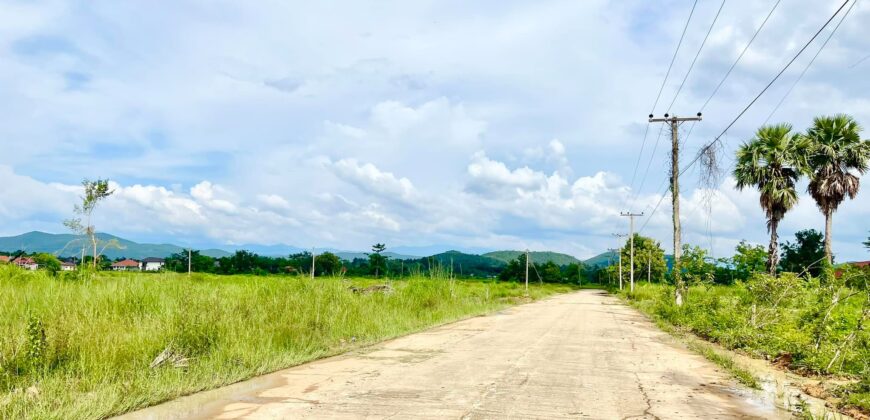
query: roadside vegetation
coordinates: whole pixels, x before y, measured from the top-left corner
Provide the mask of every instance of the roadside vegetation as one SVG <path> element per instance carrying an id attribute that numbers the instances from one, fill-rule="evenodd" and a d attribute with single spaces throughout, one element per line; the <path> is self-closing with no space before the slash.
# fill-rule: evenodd
<path id="1" fill-rule="evenodd" d="M 92 273 L 83 278 L 79 272 L 29 271 L 0 263 L 0 418 L 103 418 L 230 383 L 455 320 L 485 313 L 514 304 L 570 290 L 570 285 L 531 284 L 528 298 L 523 285 L 515 282 L 459 281 L 450 278 L 412 277 L 401 280 L 354 279 L 330 277 L 312 279 L 307 276 L 222 276 L 203 274 Z"/>
<path id="2" fill-rule="evenodd" d="M 788 123 L 760 127 L 753 137 L 738 148 L 733 173 L 738 189 L 757 189 L 770 237 L 767 247 L 742 241 L 732 257 L 713 259 L 700 247 L 683 244 L 680 262 L 668 261 L 659 243 L 639 235 L 634 236 L 634 286 L 628 287 L 631 270 L 629 244 L 620 250 L 622 264 L 606 268 L 608 285 L 667 330 L 680 334 L 689 333 L 729 349 L 740 351 L 801 374 L 841 380 L 839 385 L 824 386 L 818 396 L 832 400 L 840 410 L 870 414 L 870 306 L 870 267 L 865 263 L 843 263 L 835 265 L 832 243 L 834 212 L 847 199 L 854 199 L 860 190 L 860 176 L 870 170 L 870 141 L 860 139 L 861 128 L 851 116 L 841 115 L 816 117 L 806 132 L 794 132 Z M 810 228 L 796 232 L 794 241 L 780 242 L 778 226 L 799 200 L 798 188 L 805 176 L 807 191 L 824 217 L 824 233 Z M 744 383 L 751 384 L 753 380 L 711 349 L 695 349 L 731 371 Z M 870 237 L 863 245 L 870 248 Z"/>
<path id="3" fill-rule="evenodd" d="M 776 276 L 756 274 L 746 281 L 738 281 L 731 285 L 697 284 L 689 287 L 687 297 L 682 306 L 677 306 L 672 299 L 672 287 L 667 284 L 640 284 L 633 293 L 626 290 L 621 294 L 634 306 L 655 319 L 730 349 L 768 360 L 775 365 L 806 375 L 836 376 L 847 379 L 850 384 L 831 388 L 827 391 L 840 396 L 840 408 L 857 407 L 870 413 L 870 334 L 866 329 L 870 312 L 869 273 L 865 270 L 846 270 L 826 281 L 819 278 L 786 273 Z"/>

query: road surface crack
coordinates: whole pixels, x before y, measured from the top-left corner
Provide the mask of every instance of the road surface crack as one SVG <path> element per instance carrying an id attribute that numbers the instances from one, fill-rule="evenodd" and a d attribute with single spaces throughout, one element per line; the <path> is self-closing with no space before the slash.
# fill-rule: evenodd
<path id="1" fill-rule="evenodd" d="M 636 382 L 638 389 L 643 397 L 646 407 L 642 414 L 638 415 L 630 416 L 623 417 L 622 420 L 625 420 L 639 418 L 651 418 L 657 420 L 662 420 L 651 412 L 652 408 L 652 403 L 645 389 L 642 384 L 638 374 L 635 371 L 634 375 L 636 379 Z"/>

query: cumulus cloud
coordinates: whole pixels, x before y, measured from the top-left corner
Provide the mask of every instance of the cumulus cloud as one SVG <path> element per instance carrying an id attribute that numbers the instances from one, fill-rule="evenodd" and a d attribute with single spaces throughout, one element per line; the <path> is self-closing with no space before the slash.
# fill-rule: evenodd
<path id="1" fill-rule="evenodd" d="M 389 172 L 385 172 L 380 170 L 374 165 L 370 163 L 361 164 L 354 159 L 343 159 L 335 162 L 331 165 L 336 175 L 340 178 L 350 183 L 367 192 L 381 196 L 389 199 L 408 200 L 412 199 L 416 191 L 410 180 L 406 178 L 399 178 Z"/>
<path id="2" fill-rule="evenodd" d="M 169 20 L 163 10 L 130 3 L 77 8 L 59 3 L 0 3 L 0 93 L 0 137 L 7 143 L 0 158 L 0 233 L 13 234 L 32 229 L 57 230 L 79 195 L 78 178 L 108 177 L 117 182 L 117 192 L 100 211 L 106 230 L 172 242 L 179 238 L 218 242 L 279 242 L 361 249 L 376 241 L 397 245 L 451 244 L 492 248 L 548 248 L 588 256 L 613 245 L 610 233 L 627 229 L 619 210 L 654 212 L 643 232 L 669 243 L 670 202 L 652 189 L 667 174 L 655 126 L 642 146 L 648 110 L 664 75 L 684 17 L 642 2 L 545 2 L 430 6 L 413 2 L 395 3 L 386 11 L 348 2 L 337 16 L 333 4 L 222 4 L 218 9 L 190 3 L 177 7 Z M 850 112 L 860 121 L 870 121 L 868 61 L 852 66 L 870 47 L 863 23 L 870 15 L 870 4 L 859 3 L 774 118 L 803 129 L 817 113 Z M 821 22 L 817 18 L 833 11 L 829 3 L 798 0 L 794 7 L 779 9 L 709 105 L 684 149 L 690 155 L 723 128 Z M 687 242 L 705 243 L 711 231 L 720 254 L 741 238 L 764 243 L 766 231 L 755 191 L 736 192 L 728 179 L 713 192 L 695 188 L 694 175 L 683 179 L 683 215 Z M 728 4 L 674 107 L 674 112 L 693 113 L 706 99 L 753 33 L 772 3 Z M 870 194 L 863 192 L 835 214 L 835 245 L 849 258 L 863 258 Z M 726 156 L 766 118 L 808 57 L 804 57 L 724 135 Z M 823 226 L 811 200 L 802 193 L 800 204 L 783 221 L 783 237 L 801 228 Z M 717 6 L 699 4 L 684 49 L 694 52 Z M 626 183 L 638 163 L 652 167 L 641 192 Z M 674 100 L 677 78 L 667 82 L 660 105 Z M 692 57 L 680 54 L 672 74 L 683 75 Z M 576 53 L 576 39 L 588 40 L 582 53 Z"/>

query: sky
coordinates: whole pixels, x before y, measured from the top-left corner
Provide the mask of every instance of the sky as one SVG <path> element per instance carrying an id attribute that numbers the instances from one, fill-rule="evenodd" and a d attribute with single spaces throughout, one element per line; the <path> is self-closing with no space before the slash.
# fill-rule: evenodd
<path id="1" fill-rule="evenodd" d="M 693 0 L 482 2 L 440 1 L 307 2 L 139 1 L 0 1 L 0 236 L 16 235 L 33 230 L 64 233 L 63 220 L 72 216 L 82 178 L 110 178 L 115 192 L 96 212 L 95 228 L 133 240 L 199 246 L 275 244 L 363 251 L 378 241 L 395 250 L 448 248 L 472 251 L 507 249 L 554 250 L 586 258 L 618 245 L 612 234 L 630 230 L 622 211 L 642 212 L 634 227 L 671 248 L 671 207 L 666 197 L 669 134 L 647 120 L 692 7 Z M 681 178 L 683 241 L 704 247 L 715 257 L 729 256 L 740 239 L 765 245 L 768 237 L 757 191 L 736 191 L 732 176 L 734 150 L 765 122 L 839 19 L 835 21 L 722 138 L 720 175 L 711 186 L 701 182 L 696 165 Z M 716 137 L 838 8 L 840 1 L 783 0 L 706 109 L 701 123 L 683 125 L 683 163 Z M 803 132 L 817 115 L 848 113 L 870 128 L 870 29 L 870 1 L 859 2 L 769 122 L 787 122 Z M 654 114 L 695 115 L 777 0 L 726 1 L 691 73 L 686 74 L 722 1 L 699 0 Z M 862 242 L 870 235 L 870 185 L 844 204 L 834 216 L 834 253 L 839 261 L 869 259 Z M 824 229 L 824 220 L 801 182 L 799 205 L 781 223 L 780 237 L 788 241 L 798 229 Z"/>

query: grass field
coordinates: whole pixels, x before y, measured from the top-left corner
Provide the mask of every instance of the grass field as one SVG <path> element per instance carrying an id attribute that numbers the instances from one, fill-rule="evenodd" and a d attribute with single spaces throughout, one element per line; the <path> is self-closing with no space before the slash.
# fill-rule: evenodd
<path id="1" fill-rule="evenodd" d="M 634 306 L 657 320 L 721 345 L 772 361 L 781 366 L 810 375 L 835 375 L 852 379 L 852 385 L 832 388 L 830 392 L 840 397 L 840 408 L 853 407 L 870 413 L 870 334 L 860 321 L 866 314 L 867 291 L 842 287 L 836 290 L 838 298 L 834 301 L 832 289 L 792 276 L 785 275 L 775 279 L 768 276 L 762 276 L 753 281 L 727 286 L 710 285 L 690 287 L 684 306 L 678 307 L 673 302 L 673 287 L 656 284 L 639 284 L 634 293 L 620 292 Z"/>
<path id="2" fill-rule="evenodd" d="M 74 275 L 54 278 L 42 272 L 26 272 L 10 266 L 0 266 L 0 418 L 102 418 L 230 383 L 450 321 L 484 313 L 525 301 L 523 286 L 516 284 L 417 278 L 395 281 L 275 276 L 226 276 L 162 274 L 101 274 L 85 281 Z M 534 284 L 529 291 L 532 299 L 570 290 L 568 286 Z M 393 292 L 355 293 L 348 288 L 390 283 Z M 153 362 L 161 357 L 165 362 L 152 367 Z"/>

